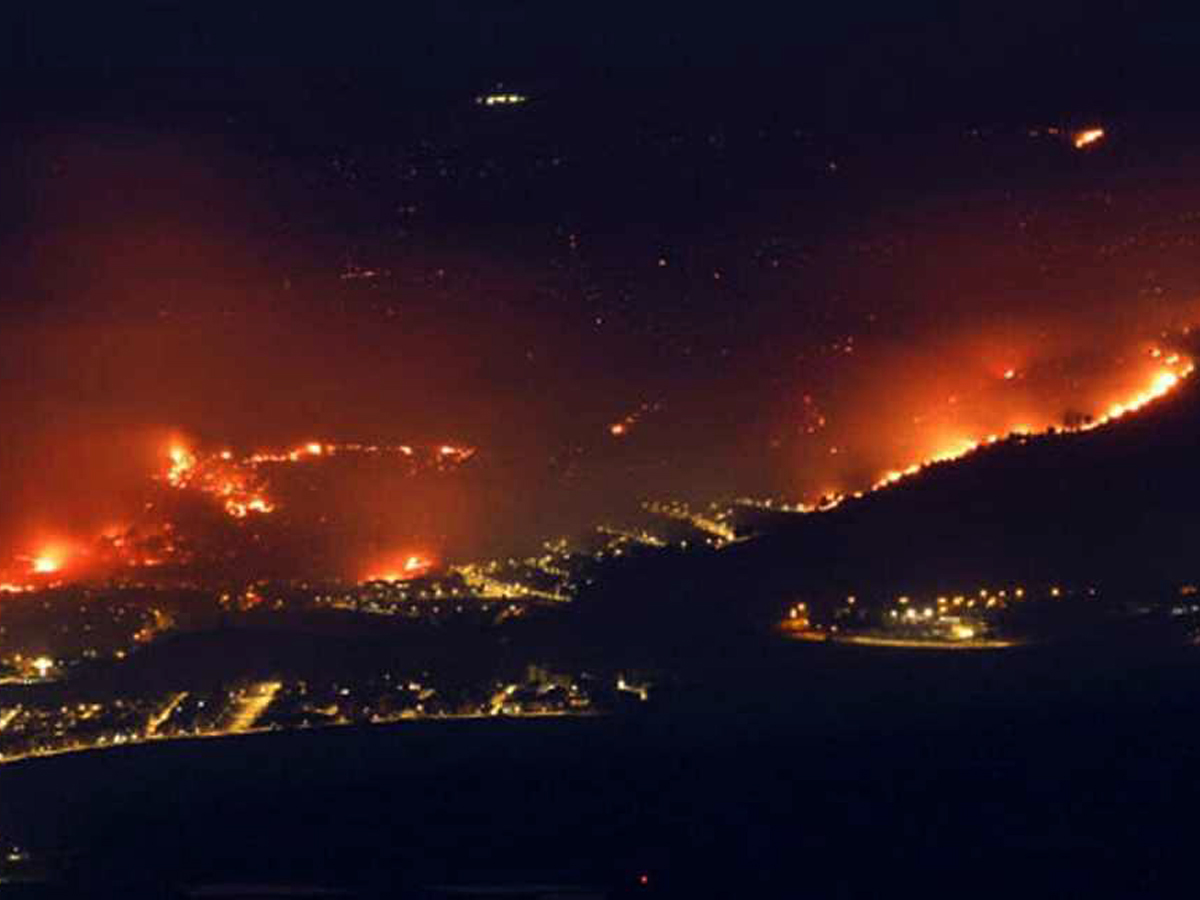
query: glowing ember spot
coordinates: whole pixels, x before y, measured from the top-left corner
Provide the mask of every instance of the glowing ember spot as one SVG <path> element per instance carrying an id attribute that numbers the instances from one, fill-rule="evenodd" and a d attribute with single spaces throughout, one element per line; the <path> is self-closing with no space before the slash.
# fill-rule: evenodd
<path id="1" fill-rule="evenodd" d="M 311 442 L 306 445 L 307 452 L 311 455 L 321 455 L 323 452 L 323 446 L 319 443 Z"/>
<path id="2" fill-rule="evenodd" d="M 365 581 L 379 581 L 395 583 L 420 577 L 428 573 L 433 566 L 433 561 L 428 557 L 421 554 L 407 554 L 398 566 L 388 567 L 382 572 L 369 574 Z"/>
<path id="3" fill-rule="evenodd" d="M 1003 378 L 1006 380 L 1011 380 L 1016 377 L 1017 371 L 1012 368 L 1008 368 L 1003 374 Z"/>
<path id="4" fill-rule="evenodd" d="M 225 507 L 227 513 L 236 518 L 243 518 L 252 512 L 265 514 L 273 511 L 274 507 L 270 502 L 260 497 L 254 497 L 246 501 L 230 500 L 226 502 Z"/>
<path id="5" fill-rule="evenodd" d="M 30 560 L 30 569 L 37 574 L 52 574 L 60 571 L 65 563 L 65 554 L 58 548 L 45 548 Z"/>
<path id="6" fill-rule="evenodd" d="M 612 435 L 618 437 L 626 435 L 628 431 L 628 428 L 626 424 L 622 422 L 617 422 L 610 426 L 609 430 Z"/>
<path id="7" fill-rule="evenodd" d="M 1075 149 L 1082 149 L 1099 141 L 1105 137 L 1105 132 L 1103 128 L 1096 127 L 1082 130 L 1075 132 L 1072 138 L 1072 142 Z"/>
<path id="8" fill-rule="evenodd" d="M 171 462 L 167 475 L 167 480 L 172 486 L 179 487 L 184 485 L 195 468 L 196 460 L 194 456 L 181 446 L 176 445 L 171 447 L 168 454 Z"/>

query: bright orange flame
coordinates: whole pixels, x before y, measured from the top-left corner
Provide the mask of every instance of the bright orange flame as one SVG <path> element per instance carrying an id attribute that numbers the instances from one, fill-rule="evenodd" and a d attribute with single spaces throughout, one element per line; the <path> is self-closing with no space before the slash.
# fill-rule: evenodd
<path id="1" fill-rule="evenodd" d="M 228 515 L 242 519 L 251 513 L 271 513 L 277 508 L 269 496 L 270 485 L 260 468 L 339 454 L 398 454 L 408 457 L 416 456 L 414 448 L 407 445 L 371 445 L 355 443 L 338 444 L 311 441 L 287 451 L 258 452 L 239 458 L 230 450 L 202 454 L 177 443 L 168 448 L 170 463 L 165 479 L 175 488 L 193 490 L 218 497 Z M 446 444 L 432 448 L 437 462 L 442 467 L 465 462 L 475 454 L 474 448 Z"/>
<path id="2" fill-rule="evenodd" d="M 1179 378 L 1177 375 L 1171 372 L 1161 372 L 1155 378 L 1152 384 L 1151 393 L 1155 396 L 1159 396 L 1171 390 L 1178 384 Z"/>
<path id="3" fill-rule="evenodd" d="M 32 562 L 32 568 L 35 573 L 44 574 L 54 573 L 61 568 L 61 563 L 57 558 L 48 555 L 44 555 L 35 558 Z"/>
<path id="4" fill-rule="evenodd" d="M 1113 403 L 1104 414 L 1084 424 L 1059 429 L 1072 432 L 1089 431 L 1112 422 L 1140 409 L 1170 392 L 1194 371 L 1195 365 L 1189 360 L 1184 362 L 1178 354 L 1171 354 L 1164 362 L 1170 366 L 1181 366 L 1177 372 L 1165 367 L 1155 373 L 1146 389 L 1121 402 Z M 950 446 L 931 455 L 919 463 L 910 464 L 907 468 L 888 470 L 872 484 L 868 492 L 880 490 L 914 475 L 935 464 L 959 459 L 984 446 L 994 444 L 1007 437 L 1030 435 L 1038 433 L 1029 426 L 1023 424 L 1015 427 L 1006 435 L 991 434 L 980 440 L 963 439 Z M 817 510 L 831 509 L 841 504 L 845 497 L 839 494 L 822 498 Z M 851 496 L 860 497 L 865 492 L 856 492 Z"/>
<path id="5" fill-rule="evenodd" d="M 408 553 L 401 560 L 397 560 L 398 565 L 389 565 L 381 572 L 374 572 L 368 575 L 365 580 L 370 581 L 399 582 L 420 577 L 428 573 L 433 566 L 433 560 L 424 554 L 416 553 Z"/>
<path id="6" fill-rule="evenodd" d="M 623 422 L 618 422 L 611 425 L 609 431 L 614 436 L 624 436 L 628 430 L 627 425 Z"/>
<path id="7" fill-rule="evenodd" d="M 30 569 L 33 573 L 45 575 L 57 573 L 65 566 L 67 554 L 64 548 L 60 546 L 44 546 L 33 556 L 28 558 Z"/>
<path id="8" fill-rule="evenodd" d="M 179 445 L 175 445 L 170 448 L 168 453 L 171 463 L 167 476 L 167 480 L 172 486 L 181 487 L 188 479 L 195 467 L 196 463 L 195 457 L 185 448 Z"/>
<path id="9" fill-rule="evenodd" d="M 1072 138 L 1073 146 L 1077 149 L 1082 149 L 1101 140 L 1105 137 L 1105 132 L 1103 128 L 1095 127 L 1075 132 Z"/>

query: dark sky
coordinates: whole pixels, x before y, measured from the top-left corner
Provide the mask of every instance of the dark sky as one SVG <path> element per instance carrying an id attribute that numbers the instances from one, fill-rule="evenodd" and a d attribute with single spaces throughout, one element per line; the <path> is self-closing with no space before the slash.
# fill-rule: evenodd
<path id="1" fill-rule="evenodd" d="M 1017 106 L 1067 95 L 1115 104 L 1176 104 L 1186 95 L 1177 79 L 1191 63 L 1198 38 L 1195 13 L 1150 14 L 1143 3 L 933 3 L 743 4 L 509 2 L 470 3 L 226 6 L 193 3 L 75 4 L 46 3 L 6 12 L 11 97 L 38 104 L 87 105 L 103 94 L 109 103 L 188 103 L 187 84 L 217 84 L 229 92 L 288 103 L 280 93 L 348 89 L 367 72 L 375 72 L 375 82 L 353 90 L 391 94 L 406 105 L 503 79 L 562 84 L 611 79 L 639 82 L 650 93 L 666 82 L 691 79 L 774 93 L 808 93 L 816 80 L 836 115 L 845 118 L 870 95 L 886 94 L 907 113 L 956 109 L 971 101 L 998 103 L 1007 93 Z M 201 106 L 211 99 L 193 94 L 190 101 Z"/>

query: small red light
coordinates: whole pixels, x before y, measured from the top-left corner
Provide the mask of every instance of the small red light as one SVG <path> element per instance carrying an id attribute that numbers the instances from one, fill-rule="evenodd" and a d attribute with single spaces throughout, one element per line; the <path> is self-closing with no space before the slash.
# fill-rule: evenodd
<path id="1" fill-rule="evenodd" d="M 649 880 L 649 876 L 646 874 L 641 874 L 638 879 L 639 884 L 643 886 L 648 885 Z"/>

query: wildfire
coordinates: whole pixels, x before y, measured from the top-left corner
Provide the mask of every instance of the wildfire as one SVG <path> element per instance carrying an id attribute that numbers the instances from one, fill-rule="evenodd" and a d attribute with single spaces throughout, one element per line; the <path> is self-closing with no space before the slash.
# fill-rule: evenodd
<path id="1" fill-rule="evenodd" d="M 430 449 L 420 455 L 410 445 L 383 445 L 310 441 L 292 449 L 279 451 L 260 451 L 241 458 L 228 449 L 202 455 L 176 443 L 167 450 L 169 464 L 162 478 L 174 488 L 195 490 L 218 498 L 224 511 L 233 518 L 245 518 L 253 514 L 270 514 L 278 508 L 270 494 L 266 471 L 269 467 L 325 458 L 335 455 L 392 455 L 412 459 L 411 465 L 433 465 L 440 468 L 464 463 L 476 453 L 474 448 L 445 444 Z"/>
<path id="2" fill-rule="evenodd" d="M 35 557 L 31 561 L 31 568 L 34 573 L 41 574 L 51 574 L 59 571 L 62 567 L 62 560 L 55 554 L 51 552 L 47 552 Z"/>
<path id="3" fill-rule="evenodd" d="M 1191 360 L 1185 360 L 1175 352 L 1161 359 L 1166 368 L 1160 368 L 1151 378 L 1146 388 L 1130 397 L 1109 406 L 1106 412 L 1081 424 L 1044 429 L 1040 432 L 1027 425 L 1018 425 L 1005 435 L 991 434 L 979 440 L 961 439 L 933 453 L 922 461 L 913 463 L 902 469 L 896 469 L 885 472 L 865 491 L 856 491 L 849 496 L 858 499 L 868 493 L 884 489 L 902 480 L 916 475 L 933 465 L 960 459 L 980 449 L 1011 437 L 1046 434 L 1054 430 L 1071 433 L 1091 431 L 1137 411 L 1174 390 L 1193 373 L 1195 366 Z M 840 492 L 829 492 L 822 496 L 815 506 L 800 504 L 795 508 L 802 512 L 825 511 L 835 508 L 848 498 Z M 1150 355 L 1157 359 L 1162 358 L 1161 351 Z M 1003 377 L 1010 377 L 1007 371 Z"/>
<path id="4" fill-rule="evenodd" d="M 171 486 L 180 487 L 186 484 L 196 465 L 196 458 L 183 447 L 176 445 L 171 447 L 168 453 L 171 463 L 166 477 Z"/>
<path id="5" fill-rule="evenodd" d="M 266 514 L 274 511 L 275 507 L 268 501 L 260 497 L 254 497 L 247 501 L 227 500 L 224 505 L 226 512 L 235 518 L 244 518 L 251 513 L 257 513 Z"/>
<path id="6" fill-rule="evenodd" d="M 474 455 L 475 451 L 474 448 L 466 447 L 460 447 L 447 444 L 438 448 L 438 455 L 444 460 L 448 460 L 454 462 L 464 462 Z M 398 449 L 406 455 L 412 455 L 411 448 L 402 447 Z"/>
<path id="7" fill-rule="evenodd" d="M 417 553 L 411 553 L 406 555 L 399 561 L 399 565 L 387 566 L 384 571 L 370 574 L 363 580 L 368 581 L 378 581 L 394 583 L 420 577 L 428 573 L 433 568 L 433 562 L 431 558 L 425 555 Z"/>
<path id="8" fill-rule="evenodd" d="M 1099 141 L 1105 137 L 1105 132 L 1103 128 L 1097 127 L 1077 131 L 1072 136 L 1072 143 L 1075 149 L 1082 149 Z"/>
<path id="9" fill-rule="evenodd" d="M 45 576 L 57 574 L 65 568 L 70 551 L 61 543 L 43 545 L 34 554 L 16 557 L 27 565 L 27 572 L 34 575 L 41 575 Z"/>

